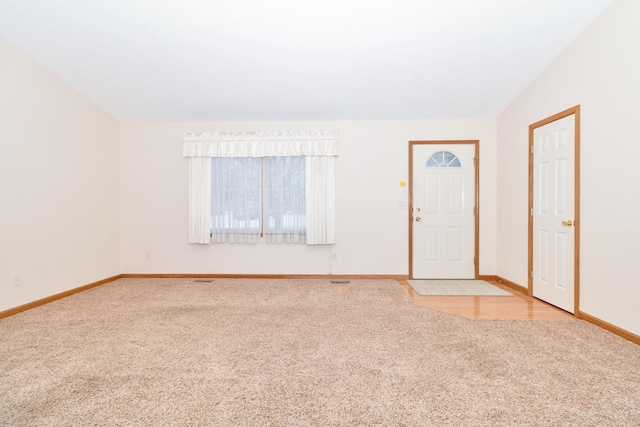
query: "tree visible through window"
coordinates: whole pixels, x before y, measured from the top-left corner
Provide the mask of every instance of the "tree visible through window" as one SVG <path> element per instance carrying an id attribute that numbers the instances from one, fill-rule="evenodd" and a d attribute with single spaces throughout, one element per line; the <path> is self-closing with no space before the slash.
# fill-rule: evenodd
<path id="1" fill-rule="evenodd" d="M 276 234 L 283 231 L 300 233 L 304 234 L 306 229 L 305 179 L 305 160 L 303 156 L 289 157 L 267 157 L 263 158 L 264 171 L 263 175 L 264 183 L 263 229 L 265 233 Z"/>
<path id="2" fill-rule="evenodd" d="M 303 243 L 306 232 L 305 176 L 305 158 L 301 156 L 285 156 L 279 157 L 272 156 L 263 158 L 249 157 L 212 157 L 211 204 L 211 228 L 213 241 L 253 242 L 263 235 L 268 243 Z"/>

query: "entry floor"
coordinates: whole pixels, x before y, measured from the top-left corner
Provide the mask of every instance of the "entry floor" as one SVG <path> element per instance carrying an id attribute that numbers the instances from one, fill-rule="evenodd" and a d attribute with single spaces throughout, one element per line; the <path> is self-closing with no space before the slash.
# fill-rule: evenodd
<path id="1" fill-rule="evenodd" d="M 513 294 L 513 297 L 495 296 L 419 296 L 405 280 L 397 281 L 405 290 L 415 304 L 441 311 L 459 315 L 471 319 L 521 319 L 544 320 L 566 320 L 573 317 L 571 314 L 547 303 L 514 290 L 496 281 L 487 281 L 490 283 Z"/>

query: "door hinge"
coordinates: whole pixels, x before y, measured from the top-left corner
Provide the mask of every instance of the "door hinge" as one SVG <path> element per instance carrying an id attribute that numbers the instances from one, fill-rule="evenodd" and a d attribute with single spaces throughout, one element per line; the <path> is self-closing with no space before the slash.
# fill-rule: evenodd
<path id="1" fill-rule="evenodd" d="M 532 278 L 533 280 L 534 274 L 532 269 L 530 272 L 530 278 Z"/>
<path id="2" fill-rule="evenodd" d="M 474 166 L 476 166 L 477 160 L 478 159 L 474 157 L 473 160 Z"/>
<path id="3" fill-rule="evenodd" d="M 535 149 L 533 145 L 530 147 L 530 151 L 532 155 L 533 154 L 535 153 Z"/>
<path id="4" fill-rule="evenodd" d="M 477 207 L 474 206 L 473 212 L 474 216 L 477 215 Z"/>
<path id="5" fill-rule="evenodd" d="M 534 208 L 531 208 L 530 213 L 531 216 L 535 215 L 534 214 Z"/>

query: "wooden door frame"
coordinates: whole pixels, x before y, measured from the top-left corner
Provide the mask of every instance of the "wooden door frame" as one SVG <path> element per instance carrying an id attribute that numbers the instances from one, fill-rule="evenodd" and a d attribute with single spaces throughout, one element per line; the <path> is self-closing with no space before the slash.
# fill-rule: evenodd
<path id="1" fill-rule="evenodd" d="M 409 235 L 409 278 L 413 279 L 413 197 L 413 147 L 419 145 L 458 145 L 465 144 L 474 145 L 475 177 L 475 186 L 474 197 L 475 207 L 474 211 L 475 217 L 474 235 L 475 240 L 474 249 L 475 253 L 474 258 L 474 271 L 475 279 L 479 279 L 479 217 L 480 213 L 479 186 L 479 170 L 480 166 L 479 151 L 479 140 L 428 140 L 426 141 L 409 141 L 409 165 L 409 182 L 408 193 L 409 207 L 408 211 Z"/>
<path id="2" fill-rule="evenodd" d="M 573 107 L 534 123 L 529 126 L 529 146 L 528 150 L 529 156 L 528 199 L 528 284 L 528 295 L 533 297 L 533 273 L 534 269 L 533 260 L 533 203 L 534 179 L 533 162 L 534 130 L 542 126 L 571 115 L 575 115 L 574 126 L 574 160 L 575 164 L 574 175 L 574 185 L 575 189 L 574 198 L 574 234 L 575 232 L 574 244 L 574 316 L 579 317 L 579 298 L 580 284 L 579 280 L 580 238 L 580 132 L 580 104 Z"/>

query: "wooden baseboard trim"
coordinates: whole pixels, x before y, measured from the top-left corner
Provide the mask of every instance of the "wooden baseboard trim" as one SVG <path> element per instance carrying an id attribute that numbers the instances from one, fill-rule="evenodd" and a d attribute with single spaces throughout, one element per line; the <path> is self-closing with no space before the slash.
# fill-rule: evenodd
<path id="1" fill-rule="evenodd" d="M 408 275 L 322 275 L 286 274 L 203 274 L 200 273 L 196 274 L 123 274 L 119 277 L 126 278 L 205 278 L 220 279 L 224 278 L 265 279 L 351 279 L 355 280 L 362 279 L 368 279 L 373 280 L 377 279 L 404 280 L 408 280 Z"/>
<path id="2" fill-rule="evenodd" d="M 579 311 L 574 314 L 576 318 L 584 320 L 632 342 L 636 344 L 640 345 L 640 336 L 632 333 L 626 330 L 595 317 L 583 312 Z M 522 293 L 529 296 L 528 288 L 519 285 L 499 276 L 480 276 L 480 280 L 494 280 L 514 290 Z"/>
<path id="3" fill-rule="evenodd" d="M 41 299 L 16 307 L 0 312 L 0 319 L 8 317 L 22 312 L 69 296 L 110 282 L 121 278 L 121 275 L 117 275 L 85 285 Z"/>
<path id="4" fill-rule="evenodd" d="M 632 333 L 626 330 L 595 317 L 583 312 L 579 311 L 576 317 L 586 321 L 602 328 L 612 333 L 630 341 L 636 344 L 640 345 L 640 336 Z"/>

